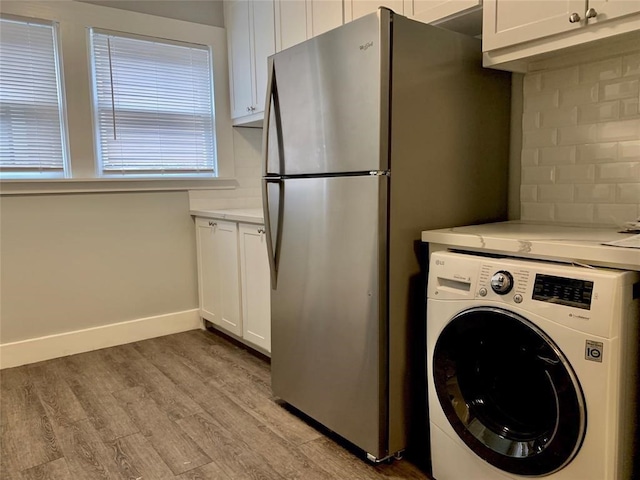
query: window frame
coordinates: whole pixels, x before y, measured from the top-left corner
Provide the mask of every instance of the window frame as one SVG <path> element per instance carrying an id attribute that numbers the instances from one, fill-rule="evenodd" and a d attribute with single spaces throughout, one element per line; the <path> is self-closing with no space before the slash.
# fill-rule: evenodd
<path id="1" fill-rule="evenodd" d="M 93 27 L 88 29 L 88 41 L 90 56 L 91 96 L 92 111 L 96 165 L 96 176 L 103 178 L 197 178 L 211 178 L 216 176 L 218 170 L 217 161 L 215 126 L 216 121 L 215 106 L 215 91 L 213 83 L 214 73 L 211 46 L 184 42 L 157 37 L 152 37 Z M 105 35 L 144 41 L 151 41 L 168 45 L 174 45 L 187 47 L 191 46 L 206 50 L 209 57 L 209 86 L 211 98 L 211 117 L 213 133 L 213 145 L 212 172 L 187 171 L 166 173 L 154 171 L 145 172 L 139 169 L 136 173 L 119 173 L 115 171 L 105 171 L 104 166 L 102 146 L 100 136 L 99 102 L 98 97 L 94 43 L 94 34 Z"/>
<path id="2" fill-rule="evenodd" d="M 0 14 L 58 23 L 59 27 L 60 55 L 62 64 L 61 79 L 64 85 L 68 150 L 68 165 L 69 177 L 44 179 L 0 179 L 0 194 L 63 193 L 85 192 L 183 190 L 220 188 L 227 189 L 236 187 L 234 163 L 232 124 L 229 103 L 229 83 L 227 59 L 226 32 L 223 28 L 67 0 L 52 2 L 3 0 L 0 4 Z M 213 73 L 215 148 L 217 164 L 216 176 L 120 176 L 116 177 L 99 175 L 95 146 L 92 103 L 91 56 L 89 45 L 89 28 L 120 32 L 136 36 L 163 38 L 172 41 L 209 46 Z"/>
<path id="3" fill-rule="evenodd" d="M 65 92 L 64 73 L 62 63 L 62 47 L 60 39 L 60 30 L 59 23 L 53 20 L 29 17 L 18 15 L 7 14 L 0 11 L 0 20 L 4 20 L 22 23 L 34 24 L 51 27 L 54 52 L 54 58 L 53 59 L 56 71 L 56 87 L 58 95 L 58 113 L 60 129 L 60 136 L 62 159 L 62 172 L 53 172 L 46 174 L 31 171 L 22 173 L 10 171 L 2 173 L 2 180 L 44 180 L 65 179 L 71 177 L 71 172 L 68 129 L 66 110 L 66 99 Z"/>

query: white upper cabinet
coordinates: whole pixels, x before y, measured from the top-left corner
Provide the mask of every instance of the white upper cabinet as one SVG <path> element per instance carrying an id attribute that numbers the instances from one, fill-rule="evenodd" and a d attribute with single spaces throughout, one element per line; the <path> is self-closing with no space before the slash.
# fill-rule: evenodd
<path id="1" fill-rule="evenodd" d="M 241 125 L 253 122 L 259 124 L 262 119 L 265 103 L 267 79 L 267 57 L 275 52 L 275 13 L 273 0 L 225 0 L 224 5 L 228 44 L 231 106 L 232 117 L 235 125 Z"/>
<path id="2" fill-rule="evenodd" d="M 251 56 L 250 35 L 249 2 L 237 0 L 224 3 L 229 57 L 230 91 L 231 101 L 231 114 L 234 119 L 248 114 L 251 110 L 247 110 L 253 103 L 252 95 Z"/>
<path id="3" fill-rule="evenodd" d="M 344 0 L 275 0 L 275 25 L 276 51 L 280 51 L 344 24 Z"/>
<path id="4" fill-rule="evenodd" d="M 327 31 L 344 24 L 343 0 L 306 0 L 307 6 L 307 31 L 310 38 L 321 34 Z"/>
<path id="5" fill-rule="evenodd" d="M 345 18 L 345 22 L 348 22 L 377 11 L 379 7 L 386 7 L 398 14 L 405 14 L 404 9 L 405 0 L 345 0 L 344 4 Z"/>
<path id="6" fill-rule="evenodd" d="M 482 0 L 411 0 L 409 1 L 405 0 L 405 15 L 413 19 L 421 22 L 438 24 L 442 20 L 458 16 L 474 10 L 479 10 L 482 5 Z"/>
<path id="7" fill-rule="evenodd" d="M 280 51 L 302 42 L 311 37 L 307 30 L 307 0 L 276 0 L 275 7 L 276 51 Z"/>
<path id="8" fill-rule="evenodd" d="M 550 1 L 528 0 L 483 0 L 483 38 L 484 66 L 494 66 L 515 71 L 526 71 L 528 62 L 541 55 L 555 53 L 567 48 L 616 37 L 622 40 L 628 39 L 640 32 L 640 0 L 562 0 Z"/>
<path id="9" fill-rule="evenodd" d="M 379 7 L 385 7 L 400 15 L 404 15 L 418 21 L 437 24 L 449 28 L 441 22 L 451 19 L 457 19 L 472 11 L 477 12 L 478 22 L 477 31 L 472 34 L 479 33 L 482 0 L 275 0 L 275 25 L 276 51 L 280 51 L 346 23 L 377 11 Z M 467 33 L 469 29 L 465 23 L 456 21 L 456 27 L 451 29 Z"/>
<path id="10" fill-rule="evenodd" d="M 640 1 L 636 0 L 589 0 L 588 7 L 594 11 L 589 12 L 585 12 L 590 14 L 589 23 L 591 24 L 595 24 L 612 19 L 634 13 L 640 12 Z"/>
<path id="11" fill-rule="evenodd" d="M 548 36 L 573 29 L 581 28 L 583 26 L 581 20 L 586 10 L 586 0 L 541 1 L 531 0 L 524 1 L 506 0 L 486 0 L 484 5 L 483 50 L 490 50 Z"/>
<path id="12" fill-rule="evenodd" d="M 253 54 L 252 56 L 255 80 L 255 86 L 254 101 L 252 106 L 255 108 L 255 112 L 264 112 L 268 75 L 268 65 L 267 58 L 275 53 L 275 35 L 274 12 L 274 4 L 272 0 L 256 0 L 252 2 L 253 6 Z"/>

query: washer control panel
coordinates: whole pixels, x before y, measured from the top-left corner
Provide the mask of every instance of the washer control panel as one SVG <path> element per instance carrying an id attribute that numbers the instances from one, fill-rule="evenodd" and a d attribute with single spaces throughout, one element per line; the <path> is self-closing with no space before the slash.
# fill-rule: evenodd
<path id="1" fill-rule="evenodd" d="M 501 269 L 492 264 L 482 263 L 480 270 L 477 295 L 484 298 L 491 291 L 501 296 L 506 300 L 510 299 L 517 303 L 522 303 L 531 275 L 530 271 L 522 268 L 508 269 Z"/>
<path id="2" fill-rule="evenodd" d="M 634 295 L 640 284 L 640 272 L 625 272 L 607 269 L 587 268 L 554 262 L 443 251 L 431 253 L 427 292 L 428 300 L 458 301 L 462 307 L 478 304 L 495 306 L 499 308 L 516 308 L 521 312 L 535 312 L 550 320 L 582 332 L 607 338 L 620 334 L 621 325 L 610 312 L 629 310 L 631 301 L 640 302 Z"/>
<path id="3" fill-rule="evenodd" d="M 590 310 L 593 290 L 593 282 L 585 280 L 535 273 L 534 278 L 534 284 L 532 290 L 531 299 L 544 302 L 548 302 L 586 310 Z M 488 293 L 487 283 L 493 292 L 501 296 L 505 296 L 514 290 L 512 298 L 515 303 L 522 303 L 531 275 L 529 271 L 522 269 L 514 270 L 514 274 L 505 269 L 497 270 L 493 265 L 482 264 L 479 286 L 477 293 L 480 297 L 486 297 Z"/>

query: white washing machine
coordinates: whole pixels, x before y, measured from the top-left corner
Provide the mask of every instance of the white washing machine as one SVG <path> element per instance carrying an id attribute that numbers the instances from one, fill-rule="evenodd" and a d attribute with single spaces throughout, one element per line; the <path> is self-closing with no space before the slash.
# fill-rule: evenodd
<path id="1" fill-rule="evenodd" d="M 427 326 L 428 390 L 433 475 L 436 480 L 504 480 L 544 477 L 550 480 L 631 480 L 638 368 L 639 274 L 634 272 L 580 267 L 565 264 L 437 251 L 431 256 L 428 286 Z"/>

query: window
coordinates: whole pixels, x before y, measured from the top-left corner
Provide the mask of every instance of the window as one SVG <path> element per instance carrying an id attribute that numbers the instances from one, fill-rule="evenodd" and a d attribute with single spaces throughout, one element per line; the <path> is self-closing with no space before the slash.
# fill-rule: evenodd
<path id="1" fill-rule="evenodd" d="M 224 28 L 72 1 L 0 1 L 0 188 L 2 195 L 23 194 L 164 190 L 188 190 L 236 187 L 232 121 L 229 114 L 226 33 Z"/>
<path id="2" fill-rule="evenodd" d="M 97 140 L 96 144 L 99 174 L 104 176 L 115 175 L 186 175 L 202 174 L 212 176 L 215 170 L 215 146 L 211 56 L 208 46 L 180 43 L 154 38 L 124 35 L 94 29 L 91 33 L 91 45 L 93 68 L 94 112 Z"/>
<path id="3" fill-rule="evenodd" d="M 63 98 L 57 49 L 57 37 L 56 24 L 3 18 L 0 21 L 0 175 L 4 178 L 46 178 L 66 176 L 67 152 L 64 128 Z"/>

